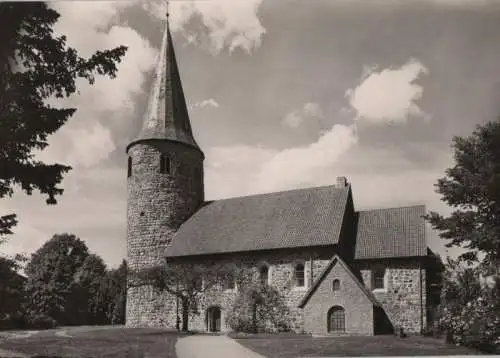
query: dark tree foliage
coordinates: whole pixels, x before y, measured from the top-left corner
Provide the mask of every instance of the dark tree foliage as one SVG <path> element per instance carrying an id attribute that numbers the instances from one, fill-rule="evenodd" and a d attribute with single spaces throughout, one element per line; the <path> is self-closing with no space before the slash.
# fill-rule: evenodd
<path id="1" fill-rule="evenodd" d="M 101 279 L 98 291 L 94 302 L 95 306 L 94 310 L 95 320 L 95 324 L 125 324 L 125 318 L 126 298 L 127 290 L 127 265 L 124 259 L 119 267 L 119 268 L 107 271 L 106 275 Z"/>
<path id="2" fill-rule="evenodd" d="M 274 287 L 258 282 L 247 281 L 240 289 L 233 305 L 227 316 L 226 322 L 231 329 L 237 332 L 254 333 L 277 330 L 280 331 L 288 331 L 291 329 L 290 324 L 290 313 L 283 297 Z"/>
<path id="3" fill-rule="evenodd" d="M 25 300 L 24 288 L 25 282 L 25 277 L 19 274 L 18 271 L 21 267 L 19 258 L 10 259 L 10 258 L 0 257 L 0 329 L 5 329 L 24 328 L 24 315 L 23 304 Z"/>
<path id="4" fill-rule="evenodd" d="M 122 46 L 107 51 L 98 51 L 87 59 L 80 57 L 76 50 L 67 45 L 65 36 L 56 37 L 52 30 L 60 15 L 42 2 L 0 2 L 0 33 L 2 37 L 0 46 L 0 197 L 11 196 L 17 186 L 28 195 L 35 191 L 48 195 L 47 204 L 56 204 L 55 195 L 61 195 L 64 191 L 59 187 L 64 175 L 72 167 L 61 164 L 47 164 L 35 159 L 32 153 L 36 150 L 42 150 L 48 145 L 47 137 L 57 131 L 75 112 L 76 108 L 55 108 L 45 103 L 46 99 L 68 97 L 76 92 L 76 79 L 83 78 L 93 85 L 95 75 L 106 75 L 114 79 L 117 71 L 116 65 L 126 53 L 126 47 Z M 17 222 L 14 214 L 0 216 L 0 235 L 10 234 Z"/>
<path id="5" fill-rule="evenodd" d="M 75 324 L 74 319 L 71 315 L 74 311 L 69 308 L 73 305 L 70 300 L 76 276 L 89 256 L 88 248 L 85 243 L 74 235 L 62 234 L 55 235 L 33 254 L 25 270 L 27 277 L 26 288 L 28 297 L 27 308 L 28 318 L 32 324 L 45 324 L 49 325 L 64 324 Z"/>
<path id="6" fill-rule="evenodd" d="M 101 282 L 106 277 L 106 266 L 102 258 L 94 254 L 90 254 L 85 259 L 74 276 L 73 281 L 69 289 L 70 293 L 65 305 L 65 311 L 68 318 L 71 322 L 66 322 L 66 324 L 83 325 L 91 325 L 98 324 L 97 309 L 97 299 Z"/>
<path id="7" fill-rule="evenodd" d="M 461 255 L 460 259 L 470 262 L 478 261 L 478 253 L 484 254 L 483 264 L 498 271 L 500 263 L 500 119 L 477 127 L 475 131 L 468 137 L 454 137 L 453 145 L 455 165 L 447 170 L 445 177 L 439 179 L 436 185 L 436 191 L 442 196 L 441 200 L 455 209 L 447 218 L 435 212 L 431 212 L 426 218 L 432 224 L 433 228 L 439 230 L 441 238 L 448 240 L 447 247 L 455 246 L 464 248 L 468 251 Z"/>

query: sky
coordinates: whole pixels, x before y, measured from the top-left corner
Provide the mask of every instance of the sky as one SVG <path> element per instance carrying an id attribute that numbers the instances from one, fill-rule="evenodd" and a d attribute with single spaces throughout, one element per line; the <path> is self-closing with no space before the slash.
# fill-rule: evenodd
<path id="1" fill-rule="evenodd" d="M 477 125 L 495 119 L 500 113 L 500 0 L 375 0 L 371 1 L 345 0 L 211 0 L 187 1 L 172 0 L 170 7 L 173 38 L 195 138 L 205 154 L 205 196 L 208 200 L 299 188 L 334 184 L 337 176 L 345 176 L 352 186 L 356 210 L 425 204 L 429 209 L 447 215 L 450 211 L 435 192 L 434 184 L 453 163 L 452 137 L 469 135 Z M 74 168 L 63 180 L 64 194 L 55 206 L 46 206 L 45 197 L 17 192 L 14 197 L 0 200 L 0 212 L 18 214 L 19 224 L 0 251 L 7 254 L 33 253 L 56 233 L 72 233 L 84 240 L 91 251 L 100 255 L 110 267 L 116 267 L 126 255 L 126 145 L 135 138 L 140 128 L 164 26 L 165 5 L 161 1 L 123 0 L 113 2 L 88 0 L 50 2 L 62 16 L 55 27 L 56 34 L 66 34 L 69 44 L 83 56 L 89 56 L 96 51 L 122 45 L 129 47 L 115 79 L 99 78 L 92 87 L 80 81 L 79 94 L 65 100 L 50 100 L 53 105 L 78 108 L 76 114 L 59 131 L 49 138 L 49 147 L 36 155 L 45 161 L 69 164 Z M 436 232 L 429 230 L 428 245 L 439 254 L 455 256 L 457 250 L 445 249 Z"/>

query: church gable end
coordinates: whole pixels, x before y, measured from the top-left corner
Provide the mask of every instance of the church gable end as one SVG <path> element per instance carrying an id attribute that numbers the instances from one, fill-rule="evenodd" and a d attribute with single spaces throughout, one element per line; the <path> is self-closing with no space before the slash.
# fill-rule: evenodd
<path id="1" fill-rule="evenodd" d="M 327 334 L 351 334 L 374 335 L 374 306 L 378 305 L 376 300 L 351 271 L 349 267 L 336 255 L 298 305 L 304 310 L 304 330 L 309 333 L 322 335 Z"/>

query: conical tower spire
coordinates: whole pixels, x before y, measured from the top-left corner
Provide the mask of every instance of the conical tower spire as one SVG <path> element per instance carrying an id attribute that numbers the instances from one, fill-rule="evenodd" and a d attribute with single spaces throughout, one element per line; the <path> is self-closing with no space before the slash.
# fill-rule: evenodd
<path id="1" fill-rule="evenodd" d="M 196 142 L 193 135 L 186 103 L 177 63 L 171 34 L 169 24 L 169 15 L 167 11 L 167 18 L 157 65 L 155 72 L 146 112 L 143 119 L 143 126 L 141 131 L 136 139 L 128 145 L 127 149 L 136 142 L 150 139 L 157 140 L 169 140 L 182 143 L 201 151 Z"/>

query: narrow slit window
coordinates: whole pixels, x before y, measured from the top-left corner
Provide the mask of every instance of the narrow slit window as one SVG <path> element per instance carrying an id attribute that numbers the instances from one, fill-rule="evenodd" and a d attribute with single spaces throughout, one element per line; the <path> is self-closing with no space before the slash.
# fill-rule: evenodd
<path id="1" fill-rule="evenodd" d="M 335 279 L 332 284 L 332 290 L 335 291 L 339 291 L 340 287 L 340 281 L 337 279 Z"/>
<path id="2" fill-rule="evenodd" d="M 261 284 L 266 285 L 268 284 L 269 274 L 269 269 L 266 265 L 262 265 L 264 266 L 261 266 L 259 271 L 260 275 L 260 280 Z"/>
<path id="3" fill-rule="evenodd" d="M 160 173 L 165 174 L 170 174 L 171 172 L 171 164 L 169 156 L 165 154 L 162 154 L 160 157 Z"/>
<path id="4" fill-rule="evenodd" d="M 128 157 L 127 170 L 127 177 L 131 177 L 132 173 L 132 158 L 130 157 Z"/>

